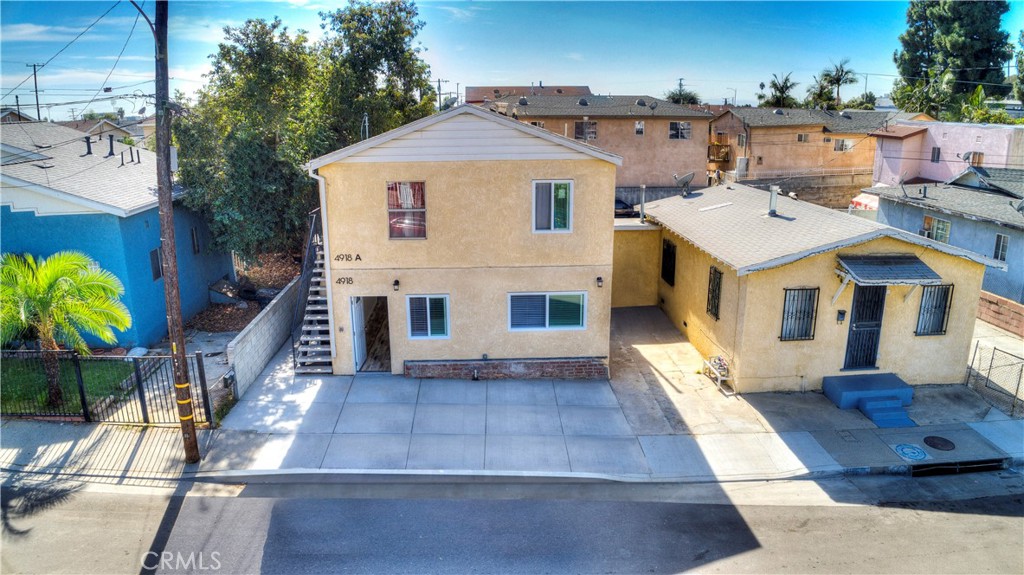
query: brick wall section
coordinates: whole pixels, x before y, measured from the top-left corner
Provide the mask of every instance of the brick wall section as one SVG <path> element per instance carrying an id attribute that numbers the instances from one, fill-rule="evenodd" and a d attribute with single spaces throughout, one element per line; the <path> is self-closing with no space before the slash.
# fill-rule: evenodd
<path id="1" fill-rule="evenodd" d="M 989 292 L 982 291 L 980 299 L 977 317 L 987 322 L 1019 336 L 1024 337 L 1024 305 Z"/>
<path id="2" fill-rule="evenodd" d="M 262 371 L 289 336 L 299 289 L 298 277 L 291 282 L 228 344 L 226 352 L 228 363 L 235 372 L 234 396 L 239 399 Z"/>
<path id="3" fill-rule="evenodd" d="M 608 365 L 605 358 L 593 357 L 579 358 L 525 359 L 458 360 L 406 361 L 404 367 L 404 376 L 414 378 L 473 379 L 475 371 L 480 380 L 505 379 L 539 379 L 548 378 L 571 379 L 609 379 Z"/>

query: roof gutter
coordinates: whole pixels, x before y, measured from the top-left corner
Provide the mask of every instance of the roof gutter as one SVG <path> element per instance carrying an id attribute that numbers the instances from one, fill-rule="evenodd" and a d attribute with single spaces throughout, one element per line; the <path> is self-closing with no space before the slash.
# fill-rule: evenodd
<path id="1" fill-rule="evenodd" d="M 327 224 L 326 183 L 325 178 L 316 173 L 310 164 L 306 164 L 309 176 L 317 181 L 321 214 L 321 223 L 325 263 L 324 269 L 326 288 L 329 292 L 332 288 L 331 269 L 329 228 Z M 327 297 L 328 315 L 328 324 L 331 336 L 329 340 L 332 360 L 337 356 L 334 304 L 334 297 L 330 295 Z M 298 295 L 303 298 L 303 293 Z"/>

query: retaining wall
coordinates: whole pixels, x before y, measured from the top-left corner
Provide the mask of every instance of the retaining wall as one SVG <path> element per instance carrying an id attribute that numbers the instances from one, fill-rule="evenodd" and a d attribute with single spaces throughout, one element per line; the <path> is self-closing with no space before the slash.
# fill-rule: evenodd
<path id="1" fill-rule="evenodd" d="M 418 378 L 470 379 L 490 380 L 495 379 L 534 379 L 549 378 L 572 379 L 608 379 L 609 373 L 605 358 L 591 357 L 576 358 L 524 359 L 456 360 L 418 361 L 406 361 L 404 365 L 405 377 Z"/>
<path id="2" fill-rule="evenodd" d="M 235 398 L 241 398 L 249 386 L 253 383 L 290 335 L 295 307 L 299 291 L 299 277 L 295 277 L 228 345 L 226 352 L 228 362 L 235 374 L 234 383 L 232 390 Z"/>
<path id="3" fill-rule="evenodd" d="M 977 317 L 987 322 L 1012 333 L 1018 336 L 1024 337 L 1024 305 L 989 292 L 982 291 L 980 297 Z"/>

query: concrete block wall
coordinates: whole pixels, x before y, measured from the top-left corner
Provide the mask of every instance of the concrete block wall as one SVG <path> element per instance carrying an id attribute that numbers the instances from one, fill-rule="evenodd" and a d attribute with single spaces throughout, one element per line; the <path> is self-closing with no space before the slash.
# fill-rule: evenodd
<path id="1" fill-rule="evenodd" d="M 235 373 L 234 396 L 239 399 L 260 374 L 290 334 L 296 302 L 299 295 L 299 279 L 297 276 L 249 324 L 228 344 L 226 352 L 228 362 Z"/>
<path id="2" fill-rule="evenodd" d="M 1024 305 L 989 292 L 982 291 L 980 299 L 977 317 L 987 322 L 1019 336 L 1024 337 Z"/>
<path id="3" fill-rule="evenodd" d="M 469 379 L 476 377 L 481 380 L 500 379 L 536 379 L 547 378 L 570 379 L 608 379 L 609 375 L 608 366 L 604 358 L 592 357 L 576 358 L 526 359 L 460 360 L 414 361 L 405 361 L 404 371 L 405 377 L 418 378 Z"/>

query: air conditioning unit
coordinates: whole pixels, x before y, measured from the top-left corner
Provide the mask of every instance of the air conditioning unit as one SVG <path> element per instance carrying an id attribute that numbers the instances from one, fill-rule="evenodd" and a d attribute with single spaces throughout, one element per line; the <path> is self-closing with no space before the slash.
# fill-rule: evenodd
<path id="1" fill-rule="evenodd" d="M 932 230 L 923 229 L 919 229 L 918 234 L 919 235 L 925 237 L 929 239 L 934 239 Z"/>
<path id="2" fill-rule="evenodd" d="M 830 137 L 824 137 L 824 141 L 825 143 L 829 143 L 832 142 L 832 138 Z"/>

